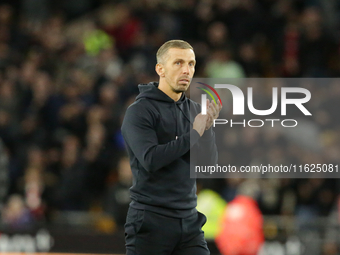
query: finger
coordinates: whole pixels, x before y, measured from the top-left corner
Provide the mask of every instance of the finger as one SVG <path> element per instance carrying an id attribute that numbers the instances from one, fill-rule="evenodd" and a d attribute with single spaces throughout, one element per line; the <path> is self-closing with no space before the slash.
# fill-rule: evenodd
<path id="1" fill-rule="evenodd" d="M 213 104 L 212 106 L 214 109 L 214 115 L 218 116 L 220 111 L 221 111 L 222 107 L 221 103 L 219 102 L 221 101 L 217 101 L 217 104 Z"/>
<path id="2" fill-rule="evenodd" d="M 220 112 L 222 108 L 222 105 L 220 101 L 218 101 L 218 108 Z"/>
<path id="3" fill-rule="evenodd" d="M 212 111 L 208 111 L 210 112 L 207 112 L 208 117 L 209 115 L 209 120 L 207 121 L 213 121 L 215 118 L 216 120 L 216 118 Z"/>
<path id="4" fill-rule="evenodd" d="M 219 110 L 219 109 L 218 105 L 213 102 L 210 104 L 210 108 L 212 109 L 214 115 L 218 114 Z"/>
<path id="5" fill-rule="evenodd" d="M 211 106 L 207 109 L 207 113 L 212 114 L 213 116 L 214 112 L 214 108 L 210 105 L 208 106 Z"/>
<path id="6" fill-rule="evenodd" d="M 213 103 L 213 107 L 216 112 L 217 112 L 219 108 L 218 103 L 217 104 Z"/>
<path id="7" fill-rule="evenodd" d="M 218 118 L 219 114 L 219 109 L 218 111 L 217 105 L 213 104 L 209 109 L 208 112 L 207 112 L 212 119 L 212 120 Z"/>

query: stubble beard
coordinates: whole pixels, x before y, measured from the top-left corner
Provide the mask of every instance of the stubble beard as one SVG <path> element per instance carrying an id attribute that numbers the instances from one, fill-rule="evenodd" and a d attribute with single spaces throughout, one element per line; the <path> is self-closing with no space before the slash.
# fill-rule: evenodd
<path id="1" fill-rule="evenodd" d="M 176 89 L 172 88 L 173 92 L 174 92 L 178 94 L 182 93 L 187 91 L 187 88 L 180 89 Z"/>
<path id="2" fill-rule="evenodd" d="M 175 87 L 171 86 L 172 91 L 178 94 L 181 93 L 186 92 L 188 89 L 190 85 L 190 82 L 189 84 L 185 86 L 184 84 L 184 86 L 178 85 Z"/>

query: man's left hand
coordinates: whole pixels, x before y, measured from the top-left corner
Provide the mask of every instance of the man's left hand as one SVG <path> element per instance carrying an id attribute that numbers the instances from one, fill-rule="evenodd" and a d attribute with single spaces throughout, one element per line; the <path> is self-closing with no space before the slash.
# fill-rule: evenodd
<path id="1" fill-rule="evenodd" d="M 220 102 L 218 100 L 216 105 L 214 101 L 209 101 L 207 98 L 207 114 L 208 116 L 206 126 L 206 130 L 208 130 L 213 124 L 215 119 L 217 119 L 222 108 L 222 106 Z"/>

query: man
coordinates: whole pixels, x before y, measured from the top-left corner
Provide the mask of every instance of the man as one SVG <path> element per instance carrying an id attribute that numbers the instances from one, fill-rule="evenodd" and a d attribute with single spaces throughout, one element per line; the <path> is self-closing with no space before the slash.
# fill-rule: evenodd
<path id="1" fill-rule="evenodd" d="M 217 153 L 214 134 L 211 128 L 214 119 L 218 117 L 221 106 L 207 100 L 207 115 L 200 114 L 200 106 L 186 97 L 184 93 L 188 89 L 195 70 L 195 56 L 192 46 L 185 41 L 173 40 L 167 42 L 160 47 L 157 53 L 157 60 L 156 71 L 159 76 L 159 83 L 154 82 L 139 85 L 140 93 L 133 104 L 127 109 L 122 126 L 122 133 L 127 146 L 133 178 L 133 185 L 130 190 L 132 201 L 130 205 L 125 226 L 125 231 L 127 255 L 203 255 L 210 254 L 201 228 L 206 222 L 205 216 L 196 210 L 197 199 L 196 194 L 196 180 L 190 177 L 190 149 L 198 153 L 204 149 L 204 155 L 210 155 L 210 161 L 216 165 Z"/>

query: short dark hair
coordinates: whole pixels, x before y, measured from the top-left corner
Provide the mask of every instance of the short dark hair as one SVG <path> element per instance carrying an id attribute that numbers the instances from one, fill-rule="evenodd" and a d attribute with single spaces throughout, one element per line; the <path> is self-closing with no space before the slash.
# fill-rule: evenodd
<path id="1" fill-rule="evenodd" d="M 157 63 L 161 63 L 164 57 L 170 48 L 188 49 L 192 49 L 193 51 L 193 47 L 187 42 L 182 40 L 172 40 L 165 42 L 158 50 L 156 55 L 157 61 Z"/>

